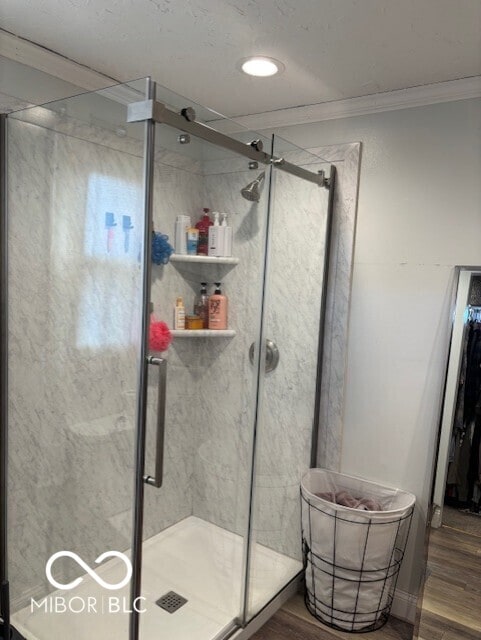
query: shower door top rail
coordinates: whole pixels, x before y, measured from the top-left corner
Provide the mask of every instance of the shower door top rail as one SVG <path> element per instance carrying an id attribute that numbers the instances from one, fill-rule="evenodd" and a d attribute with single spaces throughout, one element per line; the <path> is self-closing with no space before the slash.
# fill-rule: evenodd
<path id="1" fill-rule="evenodd" d="M 170 109 L 164 104 L 151 99 L 129 104 L 127 122 L 131 123 L 151 120 L 159 124 L 166 124 L 186 133 L 191 134 L 210 143 L 266 165 L 271 164 L 284 171 L 328 189 L 330 185 L 329 178 L 325 178 L 325 171 L 313 172 L 287 161 L 283 158 L 274 157 L 263 151 L 259 141 L 255 140 L 250 143 L 245 143 L 230 137 L 204 124 L 195 121 L 195 111 L 190 107 L 183 109 L 180 114 Z"/>

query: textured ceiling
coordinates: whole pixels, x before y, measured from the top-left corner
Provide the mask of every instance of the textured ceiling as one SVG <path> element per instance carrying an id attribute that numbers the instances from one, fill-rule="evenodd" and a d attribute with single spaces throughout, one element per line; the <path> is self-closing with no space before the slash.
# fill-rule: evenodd
<path id="1" fill-rule="evenodd" d="M 175 91 L 227 115 L 242 115 L 375 93 L 481 74 L 481 0 L 135 0 L 0 0 L 0 24 L 3 28 L 122 81 L 150 75 L 157 81 Z M 238 59 L 254 54 L 271 56 L 283 61 L 287 70 L 278 77 L 263 79 L 245 77 L 235 68 Z"/>

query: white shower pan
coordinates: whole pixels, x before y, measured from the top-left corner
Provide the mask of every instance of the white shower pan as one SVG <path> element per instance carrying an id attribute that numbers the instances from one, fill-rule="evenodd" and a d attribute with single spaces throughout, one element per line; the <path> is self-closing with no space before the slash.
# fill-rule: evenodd
<path id="1" fill-rule="evenodd" d="M 142 595 L 146 600 L 141 604 L 146 611 L 141 615 L 140 636 L 143 640 L 211 640 L 219 636 L 239 614 L 241 603 L 242 568 L 244 544 L 242 537 L 192 515 L 144 542 L 143 557 Z M 80 585 L 71 591 L 59 591 L 49 594 L 49 602 L 57 596 L 65 598 L 78 597 L 77 603 L 95 598 L 97 612 L 83 612 L 47 613 L 42 609 L 31 610 L 30 605 L 14 614 L 11 619 L 17 630 L 29 640 L 120 640 L 128 638 L 129 615 L 127 611 L 116 613 L 101 611 L 101 604 L 112 595 L 127 602 L 129 598 L 128 587 L 115 591 L 107 591 L 87 574 Z M 252 551 L 255 562 L 252 573 L 252 587 L 250 591 L 250 609 L 257 612 L 302 569 L 302 563 L 256 543 Z M 121 581 L 125 574 L 125 564 L 120 560 L 110 560 L 96 571 L 105 581 L 113 584 Z M 155 603 L 162 595 L 173 590 L 188 601 L 176 611 L 170 614 Z"/>

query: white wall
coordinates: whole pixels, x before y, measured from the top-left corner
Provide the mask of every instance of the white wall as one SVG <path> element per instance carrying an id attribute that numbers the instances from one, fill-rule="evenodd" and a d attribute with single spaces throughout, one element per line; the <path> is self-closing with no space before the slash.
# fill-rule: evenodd
<path id="1" fill-rule="evenodd" d="M 445 370 L 449 332 L 449 305 L 454 264 L 481 265 L 481 100 L 473 99 L 423 107 L 283 128 L 277 133 L 302 147 L 357 141 L 363 143 L 348 352 L 348 370 L 341 470 L 415 492 L 419 506 L 409 550 L 398 585 L 403 591 L 417 592 L 423 563 L 423 541 L 439 415 L 439 405 Z"/>

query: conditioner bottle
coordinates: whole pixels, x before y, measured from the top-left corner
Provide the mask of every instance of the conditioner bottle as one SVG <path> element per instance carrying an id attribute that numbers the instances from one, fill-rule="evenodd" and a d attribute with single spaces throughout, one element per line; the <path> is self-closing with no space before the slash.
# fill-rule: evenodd
<path id="1" fill-rule="evenodd" d="M 208 255 L 211 256 L 218 257 L 223 256 L 223 230 L 219 223 L 219 213 L 214 211 L 214 222 L 213 226 L 210 226 L 208 230 Z"/>
<path id="2" fill-rule="evenodd" d="M 221 293 L 221 282 L 216 283 L 215 293 L 209 297 L 209 310 L 208 323 L 209 329 L 218 330 L 222 330 L 227 329 L 227 311 L 228 301 L 226 296 Z"/>

